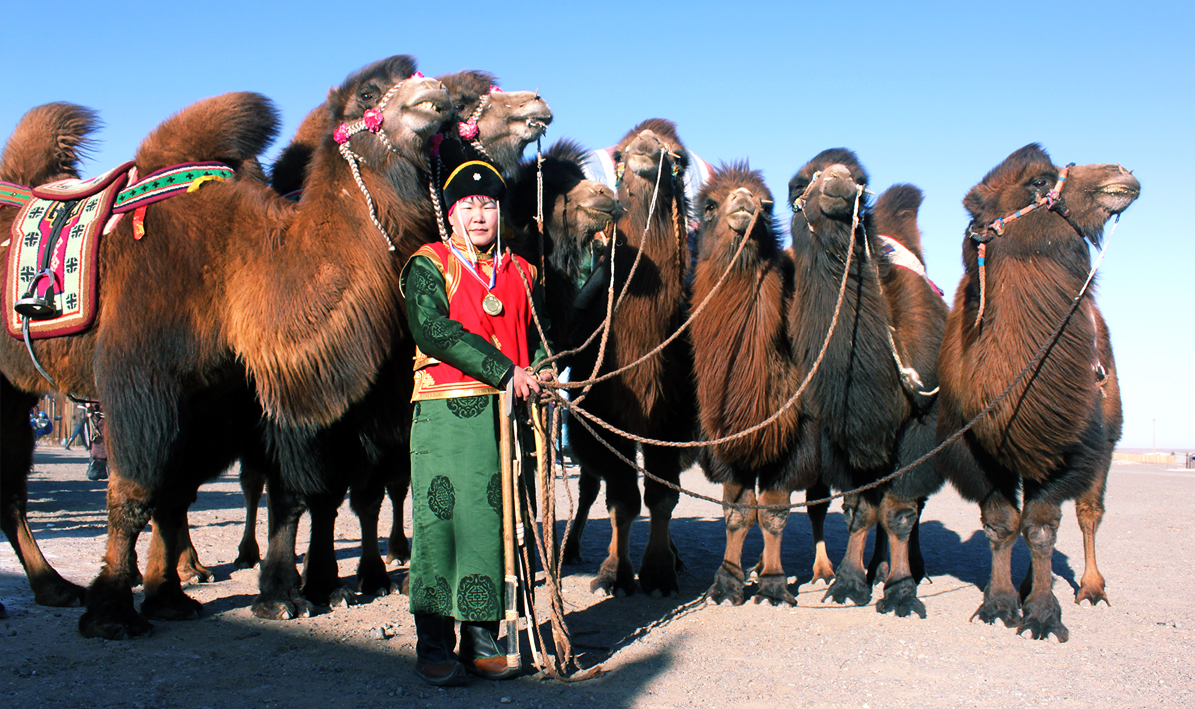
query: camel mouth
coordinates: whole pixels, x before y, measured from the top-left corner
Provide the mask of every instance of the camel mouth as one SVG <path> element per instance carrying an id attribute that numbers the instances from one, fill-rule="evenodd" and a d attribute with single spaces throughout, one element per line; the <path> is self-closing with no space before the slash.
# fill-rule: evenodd
<path id="1" fill-rule="evenodd" d="M 730 228 L 738 234 L 743 235 L 749 226 L 754 215 L 754 210 L 749 210 L 745 208 L 741 208 L 727 215 L 727 223 Z"/>
<path id="2" fill-rule="evenodd" d="M 407 129 L 419 135 L 426 136 L 436 132 L 448 117 L 451 104 L 446 90 L 442 86 L 437 88 L 429 88 L 419 92 L 404 103 L 402 111 L 402 122 Z"/>
<path id="3" fill-rule="evenodd" d="M 1121 213 L 1137 199 L 1140 193 L 1140 187 L 1136 180 L 1130 177 L 1132 183 L 1120 181 L 1102 186 L 1095 191 L 1094 197 L 1096 202 L 1111 215 L 1116 215 Z"/>

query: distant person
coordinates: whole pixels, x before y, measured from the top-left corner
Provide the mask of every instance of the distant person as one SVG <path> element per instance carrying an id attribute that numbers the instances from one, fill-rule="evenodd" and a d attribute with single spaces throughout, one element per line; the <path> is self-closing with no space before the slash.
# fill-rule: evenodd
<path id="1" fill-rule="evenodd" d="M 90 426 L 89 463 L 87 473 L 87 479 L 93 481 L 104 480 L 108 479 L 106 448 L 104 438 L 104 416 L 98 404 L 88 404 L 87 416 Z"/>
<path id="2" fill-rule="evenodd" d="M 37 440 L 53 431 L 53 423 L 45 412 L 38 409 L 35 413 L 31 413 L 30 422 Z"/>
<path id="3" fill-rule="evenodd" d="M 87 407 L 83 404 L 78 404 L 75 408 L 73 414 L 74 427 L 71 435 L 63 445 L 64 450 L 70 450 L 71 445 L 78 439 L 82 439 L 82 443 L 85 448 L 90 448 L 90 443 L 87 428 Z"/>

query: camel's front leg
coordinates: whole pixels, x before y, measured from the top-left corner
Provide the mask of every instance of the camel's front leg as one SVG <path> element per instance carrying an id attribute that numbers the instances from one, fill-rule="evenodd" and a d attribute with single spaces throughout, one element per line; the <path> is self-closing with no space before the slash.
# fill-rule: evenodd
<path id="1" fill-rule="evenodd" d="M 795 606 L 798 600 L 789 590 L 781 559 L 781 547 L 784 530 L 790 511 L 786 506 L 790 504 L 791 490 L 763 490 L 759 498 L 761 504 L 774 507 L 774 509 L 759 509 L 758 520 L 764 539 L 764 548 L 758 569 L 758 577 L 760 588 L 755 600 L 757 604 L 766 599 L 774 606 L 784 604 Z"/>
<path id="2" fill-rule="evenodd" d="M 920 509 L 916 500 L 901 500 L 885 494 L 880 506 L 880 520 L 889 540 L 890 556 L 889 570 L 884 585 L 884 597 L 876 604 L 877 611 L 881 613 L 893 613 L 899 617 L 906 617 L 912 612 L 924 619 L 928 615 L 925 606 L 917 597 L 917 584 L 910 561 L 910 537 L 916 525 Z"/>
<path id="3" fill-rule="evenodd" d="M 107 487 L 108 519 L 108 537 L 103 569 L 87 590 L 87 611 L 79 618 L 79 629 L 82 636 L 115 639 L 146 634 L 152 630 L 151 624 L 134 609 L 134 601 L 131 589 L 133 576 L 137 574 L 133 552 L 138 534 L 149 522 L 151 515 L 147 491 L 122 477 L 118 469 L 110 466 L 110 476 Z"/>
<path id="4" fill-rule="evenodd" d="M 745 572 L 742 566 L 742 551 L 744 540 L 757 521 L 758 511 L 753 508 L 742 509 L 724 506 L 724 512 L 726 531 L 726 542 L 723 561 L 715 576 L 714 583 L 706 594 L 706 598 L 713 603 L 720 603 L 728 601 L 734 605 L 741 605 L 745 600 L 744 588 L 745 580 Z M 736 483 L 724 483 L 723 488 L 723 502 L 730 503 L 752 505 L 756 503 L 755 489 Z"/>

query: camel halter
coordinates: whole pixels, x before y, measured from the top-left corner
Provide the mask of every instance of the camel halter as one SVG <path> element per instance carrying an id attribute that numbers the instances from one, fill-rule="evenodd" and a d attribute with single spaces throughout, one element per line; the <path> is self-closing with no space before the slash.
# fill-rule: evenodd
<path id="1" fill-rule="evenodd" d="M 362 119 L 349 123 L 343 123 L 333 132 L 333 138 L 339 145 L 339 151 L 349 164 L 355 181 L 366 200 L 370 218 L 385 241 L 390 252 L 396 252 L 396 247 L 378 218 L 372 197 L 361 176 L 359 168 L 361 157 L 352 151 L 349 141 L 353 136 L 365 130 L 378 135 L 386 149 L 391 153 L 398 154 L 385 132 L 381 130 L 384 120 L 383 111 L 393 97 L 404 84 L 405 80 L 399 82 L 388 90 L 376 107 L 366 110 Z M 409 78 L 424 78 L 423 73 L 417 72 Z"/>
<path id="2" fill-rule="evenodd" d="M 1043 196 L 1038 196 L 1033 203 L 1005 217 L 995 219 L 984 227 L 983 231 L 977 231 L 969 227 L 967 233 L 970 238 L 977 243 L 977 256 L 980 291 L 980 303 L 973 327 L 980 327 L 986 303 L 986 269 L 985 264 L 987 243 L 999 236 L 1003 236 L 1007 224 L 1043 207 L 1056 212 L 1066 220 L 1075 231 L 1082 235 L 1081 231 L 1070 218 L 1070 213 L 1061 194 L 1070 168 L 1076 165 L 1072 162 L 1067 164 L 1062 170 L 1055 187 Z"/>

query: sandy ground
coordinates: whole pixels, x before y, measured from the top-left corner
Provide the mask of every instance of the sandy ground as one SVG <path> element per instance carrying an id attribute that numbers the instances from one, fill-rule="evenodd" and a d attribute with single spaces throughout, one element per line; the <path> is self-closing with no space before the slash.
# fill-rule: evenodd
<path id="1" fill-rule="evenodd" d="M 605 517 L 593 520 L 583 541 L 587 564 L 570 569 L 565 588 L 568 619 L 584 665 L 602 662 L 607 674 L 575 685 L 524 677 L 500 683 L 475 680 L 467 688 L 430 689 L 413 677 L 413 630 L 405 596 L 361 597 L 359 606 L 319 610 L 316 617 L 271 623 L 250 615 L 258 571 L 232 567 L 244 515 L 235 470 L 203 489 L 191 516 L 194 541 L 217 581 L 186 589 L 206 606 L 200 621 L 155 623 L 153 636 L 118 642 L 82 639 L 75 628 L 82 609 L 37 607 L 10 546 L 0 548 L 0 594 L 9 616 L 0 622 L 0 704 L 6 707 L 465 707 L 864 707 L 1195 707 L 1195 580 L 1185 559 L 1195 558 L 1195 471 L 1159 465 L 1116 463 L 1112 470 L 1098 550 L 1112 606 L 1078 607 L 1071 602 L 1083 567 L 1081 539 L 1070 504 L 1066 506 L 1053 568 L 1070 642 L 1032 641 L 1007 628 L 968 622 L 986 583 L 990 557 L 976 509 L 947 488 L 929 501 L 923 517 L 923 546 L 931 579 L 918 589 L 930 613 L 926 620 L 879 615 L 870 607 L 823 604 L 824 584 L 808 585 L 812 558 L 809 524 L 802 513 L 791 516 L 783 557 L 800 602 L 796 608 L 705 606 L 700 601 L 721 558 L 725 534 L 718 507 L 683 497 L 672 529 L 686 565 L 679 598 L 605 598 L 587 592 L 609 536 Z M 39 448 L 30 485 L 30 520 L 44 550 L 63 575 L 85 585 L 98 572 L 105 531 L 103 484 L 85 481 L 85 453 Z M 346 505 L 338 522 L 341 575 L 353 584 L 359 533 Z M 831 555 L 837 562 L 845 548 L 844 522 L 837 502 L 826 524 Z M 718 495 L 695 468 L 682 476 L 686 487 Z M 648 525 L 644 519 L 635 527 L 635 559 L 641 554 Z M 1016 579 L 1028 568 L 1028 555 L 1022 543 L 1014 559 Z M 755 532 L 744 556 L 756 555 L 763 544 Z M 264 545 L 264 521 L 257 534 Z"/>

